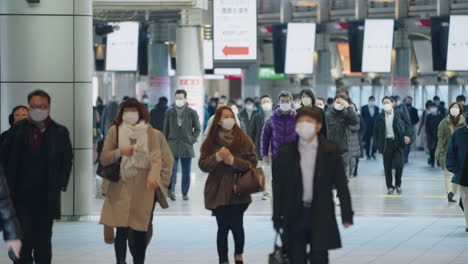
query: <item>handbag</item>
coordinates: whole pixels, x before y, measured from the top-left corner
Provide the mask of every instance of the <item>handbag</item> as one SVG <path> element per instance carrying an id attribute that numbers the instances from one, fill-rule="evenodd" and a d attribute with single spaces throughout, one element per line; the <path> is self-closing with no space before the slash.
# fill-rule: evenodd
<path id="1" fill-rule="evenodd" d="M 118 160 L 118 161 L 112 164 L 107 166 L 103 166 L 100 160 L 98 166 L 96 173 L 96 174 L 104 179 L 111 180 L 109 181 L 115 182 L 119 182 L 120 178 L 120 171 L 121 159 Z M 119 133 L 119 129 L 117 125 L 116 126 L 117 131 L 116 135 L 117 149 L 118 147 Z"/>
<path id="2" fill-rule="evenodd" d="M 280 237 L 280 233 L 278 231 L 275 238 L 274 246 L 274 250 L 269 256 L 269 264 L 289 264 L 289 262 L 288 258 L 284 252 L 283 247 L 278 245 L 278 238 Z"/>
<path id="3" fill-rule="evenodd" d="M 262 192 L 265 190 L 265 176 L 264 172 L 262 168 L 250 168 L 247 172 L 241 175 L 237 175 L 235 179 L 234 189 L 234 193 L 240 195 L 244 195 Z"/>

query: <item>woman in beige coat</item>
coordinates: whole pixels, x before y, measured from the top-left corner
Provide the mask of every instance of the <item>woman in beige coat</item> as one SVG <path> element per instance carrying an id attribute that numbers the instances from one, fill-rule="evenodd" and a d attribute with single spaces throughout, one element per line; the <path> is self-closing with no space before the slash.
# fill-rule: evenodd
<path id="1" fill-rule="evenodd" d="M 159 202 L 162 208 L 168 207 L 166 198 L 173 164 L 172 154 L 163 135 L 149 125 L 149 115 L 145 107 L 134 98 L 127 100 L 121 104 L 115 123 L 110 129 L 105 141 L 101 159 L 102 166 L 108 166 L 120 160 L 120 182 L 111 182 L 106 179 L 103 183 L 103 192 L 106 197 L 102 211 L 100 223 L 106 226 L 118 228 L 115 243 L 115 251 L 118 264 L 124 264 L 126 260 L 128 234 L 131 230 L 134 235 L 134 247 L 131 251 L 135 264 L 142 264 L 145 260 L 147 232 L 152 218 L 154 202 Z"/>
<path id="2" fill-rule="evenodd" d="M 202 171 L 209 173 L 205 186 L 204 194 L 205 198 L 205 207 L 213 212 L 216 217 L 218 226 L 217 239 L 217 247 L 219 259 L 219 263 L 224 264 L 228 263 L 228 234 L 230 230 L 233 234 L 235 245 L 235 264 L 243 264 L 243 253 L 245 241 L 245 237 L 243 223 L 243 218 L 244 214 L 252 200 L 250 195 L 238 195 L 233 192 L 235 181 L 235 176 L 246 172 L 251 168 L 255 168 L 257 164 L 257 156 L 253 142 L 250 139 L 240 128 L 236 122 L 234 112 L 228 107 L 221 107 L 216 113 L 213 120 L 213 124 L 207 137 L 202 146 L 199 166 Z"/>

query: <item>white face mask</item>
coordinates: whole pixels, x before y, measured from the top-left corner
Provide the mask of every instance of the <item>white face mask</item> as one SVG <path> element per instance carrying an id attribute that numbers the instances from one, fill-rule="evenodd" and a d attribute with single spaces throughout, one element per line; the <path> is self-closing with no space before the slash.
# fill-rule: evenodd
<path id="1" fill-rule="evenodd" d="M 438 113 L 437 112 L 437 108 L 433 108 L 435 107 L 431 108 L 430 107 L 430 112 L 434 114 Z"/>
<path id="2" fill-rule="evenodd" d="M 301 139 L 308 140 L 315 136 L 316 132 L 316 125 L 312 123 L 308 122 L 300 122 L 296 124 L 296 128 L 295 130 Z"/>
<path id="3" fill-rule="evenodd" d="M 224 129 L 229 131 L 232 130 L 236 123 L 235 119 L 233 118 L 227 118 L 222 121 L 222 126 Z"/>
<path id="4" fill-rule="evenodd" d="M 291 104 L 289 103 L 284 103 L 280 104 L 280 110 L 284 112 L 287 112 L 291 110 Z"/>
<path id="5" fill-rule="evenodd" d="M 340 111 L 344 110 L 345 107 L 343 107 L 345 106 L 337 103 L 335 103 L 334 106 L 335 110 Z"/>
<path id="6" fill-rule="evenodd" d="M 264 103 L 262 106 L 262 108 L 264 112 L 268 112 L 272 111 L 272 104 L 270 103 Z"/>
<path id="7" fill-rule="evenodd" d="M 135 125 L 139 120 L 139 113 L 137 112 L 124 112 L 122 119 L 125 124 L 130 125 Z"/>
<path id="8" fill-rule="evenodd" d="M 185 104 L 185 100 L 181 99 L 176 99 L 175 102 L 176 106 L 180 108 L 184 106 Z"/>
<path id="9" fill-rule="evenodd" d="M 375 102 L 374 101 L 370 101 L 369 104 L 369 106 L 372 106 L 370 107 L 375 106 Z"/>
<path id="10" fill-rule="evenodd" d="M 246 110 L 250 112 L 254 111 L 254 105 L 252 104 L 246 104 L 245 107 Z"/>
<path id="11" fill-rule="evenodd" d="M 396 101 L 396 105 L 399 106 L 401 105 L 401 101 Z"/>
<path id="12" fill-rule="evenodd" d="M 306 97 L 302 98 L 302 103 L 304 106 L 308 106 L 312 105 L 312 99 L 309 97 Z"/>
<path id="13" fill-rule="evenodd" d="M 460 113 L 460 109 L 455 107 L 452 107 L 450 110 L 450 115 L 452 115 L 454 117 L 458 117 Z"/>
<path id="14" fill-rule="evenodd" d="M 49 113 L 47 110 L 37 109 L 32 109 L 29 113 L 29 115 L 33 121 L 40 122 L 41 122 L 47 119 L 49 115 Z"/>
<path id="15" fill-rule="evenodd" d="M 386 103 L 388 104 L 384 104 L 383 107 L 384 111 L 389 112 L 393 109 L 393 108 L 392 104 Z"/>

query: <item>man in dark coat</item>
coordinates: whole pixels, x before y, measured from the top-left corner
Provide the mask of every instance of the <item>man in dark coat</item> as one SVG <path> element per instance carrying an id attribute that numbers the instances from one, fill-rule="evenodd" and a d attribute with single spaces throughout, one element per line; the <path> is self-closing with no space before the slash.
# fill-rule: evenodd
<path id="1" fill-rule="evenodd" d="M 167 103 L 168 105 L 168 99 L 165 97 L 160 97 L 159 100 L 158 104 L 151 111 L 151 125 L 157 130 L 162 132 L 164 127 L 164 122 L 165 114 L 168 108 Z"/>
<path id="2" fill-rule="evenodd" d="M 437 147 L 438 139 L 438 128 L 440 123 L 445 117 L 440 113 L 436 104 L 432 102 L 429 106 L 429 113 L 426 118 L 425 127 L 427 143 L 429 150 L 430 157 L 428 163 L 433 169 L 435 166 L 435 152 Z"/>
<path id="3" fill-rule="evenodd" d="M 252 140 L 253 142 L 254 138 L 252 134 L 252 129 L 254 117 L 257 113 L 254 102 L 254 98 L 246 98 L 244 101 L 244 108 L 239 114 L 239 120 L 241 124 L 241 128 Z"/>
<path id="4" fill-rule="evenodd" d="M 341 248 L 341 241 L 335 214 L 335 207 L 331 188 L 336 187 L 341 204 L 341 215 L 343 226 L 347 228 L 353 224 L 353 214 L 350 195 L 340 150 L 337 145 L 329 141 L 319 134 L 323 124 L 321 112 L 315 108 L 304 107 L 298 111 L 295 128 L 300 138 L 284 145 L 280 149 L 276 161 L 273 165 L 273 177 L 275 178 L 273 190 L 273 220 L 275 231 L 283 230 L 286 243 L 288 256 L 291 264 L 301 264 L 312 263 L 317 264 L 328 263 L 328 250 Z M 311 252 L 306 252 L 308 244 Z"/>
<path id="5" fill-rule="evenodd" d="M 410 124 L 404 120 L 404 113 L 395 109 L 395 100 L 391 97 L 384 97 L 382 101 L 384 110 L 377 118 L 374 130 L 374 138 L 377 148 L 383 155 L 383 160 L 387 187 L 389 195 L 394 194 L 395 188 L 398 194 L 402 193 L 401 185 L 402 183 L 402 176 L 404 164 L 404 158 L 403 156 L 406 145 L 410 144 L 411 140 L 411 133 Z M 395 178 L 395 187 L 393 184 L 393 180 L 392 171 L 394 167 L 396 169 Z"/>
<path id="6" fill-rule="evenodd" d="M 366 104 L 361 109 L 361 115 L 364 121 L 365 125 L 364 139 L 365 151 L 367 159 L 374 158 L 375 160 L 376 147 L 375 142 L 372 141 L 373 137 L 373 133 L 375 122 L 380 111 L 379 107 L 375 105 L 375 97 L 370 95 L 367 106 Z"/>
<path id="7" fill-rule="evenodd" d="M 23 247 L 21 253 L 21 258 L 24 263 L 32 263 L 34 258 L 34 263 L 51 264 L 52 248 L 51 244 L 53 223 L 54 219 L 60 219 L 61 213 L 61 193 L 66 191 L 72 167 L 73 155 L 69 132 L 66 128 L 53 121 L 50 117 L 50 97 L 46 92 L 38 90 L 31 93 L 28 97 L 30 111 L 29 118 L 18 123 L 12 128 L 12 132 L 1 148 L 0 158 L 5 170 L 11 194 L 23 231 Z"/>

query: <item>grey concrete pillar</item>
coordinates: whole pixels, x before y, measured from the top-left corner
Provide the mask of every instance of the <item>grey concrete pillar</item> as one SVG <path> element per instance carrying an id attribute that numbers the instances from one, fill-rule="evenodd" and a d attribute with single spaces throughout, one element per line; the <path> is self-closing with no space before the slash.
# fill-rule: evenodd
<path id="1" fill-rule="evenodd" d="M 355 19 L 360 20 L 358 19 L 363 19 L 367 18 L 367 0 L 355 0 Z"/>
<path id="2" fill-rule="evenodd" d="M 242 96 L 243 98 L 250 97 L 257 97 L 261 96 L 260 93 L 261 89 L 260 88 L 259 71 L 259 67 L 257 63 L 250 64 L 248 68 L 243 70 L 242 87 Z"/>
<path id="3" fill-rule="evenodd" d="M 331 55 L 330 51 L 326 50 L 317 51 L 317 61 L 315 69 L 315 77 L 314 79 L 315 83 L 314 88 L 315 86 L 316 97 L 328 98 L 328 91 L 333 84 L 331 73 Z"/>
<path id="4" fill-rule="evenodd" d="M 168 58 L 169 54 L 169 47 L 164 43 L 151 43 L 149 47 L 149 57 L 148 61 L 150 84 L 149 96 L 150 100 L 150 107 L 153 107 L 158 101 L 159 97 L 164 96 L 171 100 L 171 89 L 170 78 L 168 70 L 169 66 Z"/>
<path id="5" fill-rule="evenodd" d="M 203 69 L 203 50 L 200 26 L 179 26 L 176 33 L 177 53 L 176 57 L 177 63 L 177 68 L 176 72 L 177 76 L 177 88 L 187 90 L 189 105 L 199 112 L 200 122 L 203 123 L 204 113 L 204 97 L 205 95 L 203 83 L 204 70 Z"/>
<path id="6" fill-rule="evenodd" d="M 292 6 L 290 0 L 280 0 L 280 22 L 283 23 L 287 23 L 291 21 L 292 17 Z"/>
<path id="7" fill-rule="evenodd" d="M 450 15 L 450 1 L 444 0 L 437 0 L 437 15 L 439 16 L 443 16 Z"/>
<path id="8" fill-rule="evenodd" d="M 392 92 L 393 94 L 397 94 L 401 97 L 410 96 L 411 94 L 411 72 L 410 68 L 411 56 L 410 49 L 404 47 L 400 48 L 395 48 L 395 57 L 393 61 L 392 82 L 393 91 Z"/>
<path id="9" fill-rule="evenodd" d="M 92 163 L 92 73 L 93 66 L 92 35 L 92 0 L 54 0 L 42 1 L 38 4 L 29 4 L 25 1 L 11 0 L 0 0 L 0 54 L 1 126 L 3 131 L 8 128 L 8 115 L 13 107 L 20 104 L 27 104 L 27 95 L 34 90 L 43 89 L 52 96 L 51 115 L 54 120 L 64 125 L 69 129 L 74 151 L 74 165 L 67 192 L 62 197 L 62 213 L 67 216 L 89 215 L 91 210 L 92 188 L 95 177 L 93 172 Z"/>

